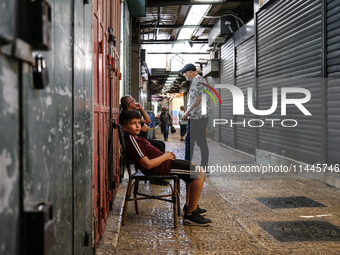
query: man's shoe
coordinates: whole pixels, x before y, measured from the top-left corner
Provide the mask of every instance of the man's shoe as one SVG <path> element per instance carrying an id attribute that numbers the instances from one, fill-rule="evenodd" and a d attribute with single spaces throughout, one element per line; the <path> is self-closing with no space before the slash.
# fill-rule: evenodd
<path id="1" fill-rule="evenodd" d="M 197 212 L 197 210 L 196 210 L 191 213 L 193 214 L 187 215 L 186 212 L 183 219 L 183 223 L 184 225 L 201 226 L 206 226 L 210 225 L 211 221 L 211 220 L 204 217 Z"/>
<path id="2" fill-rule="evenodd" d="M 203 216 L 207 214 L 207 210 L 205 209 L 200 208 L 198 204 L 196 210 L 200 215 L 201 215 Z M 188 207 L 187 207 L 186 203 L 183 208 L 183 214 L 184 216 L 186 212 Z"/>

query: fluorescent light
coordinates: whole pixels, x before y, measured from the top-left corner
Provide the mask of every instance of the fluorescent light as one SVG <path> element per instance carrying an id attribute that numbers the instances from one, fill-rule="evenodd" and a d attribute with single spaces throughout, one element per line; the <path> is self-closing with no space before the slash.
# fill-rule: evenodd
<path id="1" fill-rule="evenodd" d="M 184 21 L 184 25 L 198 25 L 201 23 L 202 17 L 202 16 L 206 14 L 207 11 L 210 7 L 209 3 L 208 5 L 195 5 L 191 7 L 190 12 L 187 17 L 185 23 Z"/>
<path id="2" fill-rule="evenodd" d="M 184 25 L 199 25 L 201 22 L 203 18 L 203 17 L 209 9 L 211 5 L 207 4 L 209 5 L 194 5 L 192 6 L 188 15 L 184 23 Z M 192 35 L 195 30 L 195 28 L 182 28 L 180 31 L 180 32 L 177 39 L 190 39 Z"/>

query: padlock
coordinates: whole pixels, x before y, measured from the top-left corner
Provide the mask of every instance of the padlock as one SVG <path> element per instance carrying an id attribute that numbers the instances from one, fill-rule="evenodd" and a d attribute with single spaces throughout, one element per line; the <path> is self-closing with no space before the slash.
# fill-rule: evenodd
<path id="1" fill-rule="evenodd" d="M 44 89 L 49 83 L 49 77 L 48 68 L 46 67 L 46 63 L 44 58 L 40 55 L 42 54 L 38 54 L 35 59 L 36 64 L 35 69 L 33 72 L 33 80 L 34 88 L 37 89 Z"/>
<path id="2" fill-rule="evenodd" d="M 110 42 L 108 43 L 112 42 L 112 44 L 115 48 L 116 44 L 116 38 L 113 34 L 113 28 L 110 27 L 108 28 L 109 36 L 108 42 Z"/>
<path id="3" fill-rule="evenodd" d="M 113 34 L 109 34 L 109 42 L 113 42 L 112 43 L 115 48 L 116 44 L 116 38 Z"/>

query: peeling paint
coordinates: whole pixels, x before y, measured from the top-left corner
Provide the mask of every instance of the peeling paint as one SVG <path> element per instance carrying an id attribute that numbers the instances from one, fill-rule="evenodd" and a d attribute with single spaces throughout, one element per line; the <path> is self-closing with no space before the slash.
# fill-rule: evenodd
<path id="1" fill-rule="evenodd" d="M 61 215 L 61 211 L 62 210 L 58 209 L 56 217 L 57 222 L 60 222 Z"/>
<path id="2" fill-rule="evenodd" d="M 0 155 L 0 213 L 4 212 L 6 208 L 9 213 L 13 213 L 12 209 L 10 209 L 9 204 L 10 200 L 10 196 L 14 188 L 18 178 L 18 170 L 17 165 L 18 167 L 17 161 L 16 163 L 15 170 L 12 176 L 8 175 L 7 167 L 12 165 L 13 162 L 10 153 L 5 149 L 4 148 L 2 152 Z"/>
<path id="3" fill-rule="evenodd" d="M 57 133 L 55 128 L 53 128 L 50 130 L 51 134 L 55 135 Z"/>
<path id="4" fill-rule="evenodd" d="M 63 131 L 63 124 L 64 126 L 63 122 L 62 118 L 61 118 L 58 123 L 59 128 L 58 131 L 62 133 Z"/>
<path id="5" fill-rule="evenodd" d="M 52 105 L 52 98 L 49 96 L 45 98 L 45 101 L 47 108 L 51 105 Z"/>
<path id="6" fill-rule="evenodd" d="M 81 145 L 83 145 L 85 140 L 85 136 L 83 132 L 77 131 L 77 133 L 78 137 L 80 134 L 81 138 L 74 143 L 76 144 L 81 143 Z"/>
<path id="7" fill-rule="evenodd" d="M 9 113 L 16 113 L 18 110 L 18 96 L 17 79 L 17 75 L 15 72 L 8 68 L 3 68 L 3 73 L 0 77 L 1 82 L 3 91 L 2 96 L 3 94 L 3 98 L 4 106 L 2 109 L 3 116 Z"/>
<path id="8" fill-rule="evenodd" d="M 64 96 L 65 95 L 69 97 L 72 97 L 72 93 L 70 91 L 68 87 L 65 87 L 65 91 L 63 90 L 59 87 L 58 94 Z"/>

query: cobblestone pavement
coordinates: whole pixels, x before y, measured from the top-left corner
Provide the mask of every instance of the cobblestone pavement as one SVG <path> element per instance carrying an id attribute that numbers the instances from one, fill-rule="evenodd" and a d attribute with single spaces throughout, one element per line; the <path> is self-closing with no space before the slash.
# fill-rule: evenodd
<path id="1" fill-rule="evenodd" d="M 139 201 L 139 215 L 135 214 L 133 203 L 129 203 L 126 225 L 121 227 L 117 248 L 118 254 L 257 254 L 340 254 L 340 241 L 308 241 L 280 242 L 262 229 L 258 222 L 277 221 L 299 221 L 303 220 L 326 221 L 340 227 L 340 191 L 321 183 L 300 176 L 296 174 L 282 173 L 267 174 L 257 173 L 218 173 L 214 172 L 206 180 L 200 201 L 200 206 L 208 210 L 207 217 L 213 220 L 211 226 L 205 227 L 183 226 L 181 216 L 178 221 L 178 228 L 174 230 L 173 225 L 172 204 L 156 200 Z M 210 164 L 224 166 L 230 165 L 239 167 L 256 165 L 254 158 L 228 149 L 209 140 L 210 158 Z M 260 202 L 255 198 L 280 197 L 289 197 L 292 196 L 304 196 L 317 201 L 328 207 L 320 207 L 281 209 L 271 209 Z M 184 157 L 184 142 L 179 141 L 179 130 L 174 134 L 170 135 L 166 150 L 174 151 L 179 159 Z M 166 187 L 147 183 L 141 183 L 140 189 L 163 193 Z M 184 202 L 185 186 L 182 181 L 181 188 L 181 199 L 182 207 Z M 157 129 L 157 137 L 161 139 L 161 135 Z M 124 180 L 123 185 L 128 184 Z"/>

